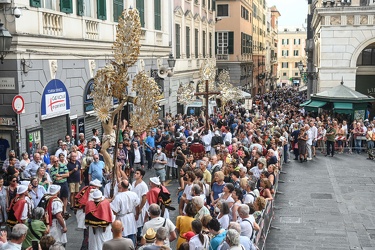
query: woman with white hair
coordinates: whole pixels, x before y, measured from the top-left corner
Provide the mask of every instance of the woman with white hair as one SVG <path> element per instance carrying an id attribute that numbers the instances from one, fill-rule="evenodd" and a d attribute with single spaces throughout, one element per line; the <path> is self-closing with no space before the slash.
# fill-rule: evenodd
<path id="1" fill-rule="evenodd" d="M 194 218 L 200 220 L 204 215 L 209 214 L 210 214 L 210 212 L 207 207 L 204 206 L 204 202 L 202 197 L 200 196 L 195 196 L 193 197 L 192 198 L 192 202 L 195 207 L 197 211 L 197 213 Z"/>
<path id="2" fill-rule="evenodd" d="M 230 248 L 228 249 L 233 250 L 242 250 L 244 249 L 240 243 L 240 234 L 234 229 L 229 229 L 227 232 L 225 241 L 226 241 Z"/>

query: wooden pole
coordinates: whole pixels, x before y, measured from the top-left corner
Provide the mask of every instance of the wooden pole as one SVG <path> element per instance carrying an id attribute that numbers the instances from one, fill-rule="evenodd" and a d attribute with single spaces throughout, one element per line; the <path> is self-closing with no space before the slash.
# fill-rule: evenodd
<path id="1" fill-rule="evenodd" d="M 119 133 L 120 129 L 119 129 L 121 118 L 121 114 L 122 110 L 119 110 L 117 114 L 116 133 L 116 140 L 114 148 L 113 159 L 112 178 L 112 180 L 110 192 L 110 197 L 113 198 L 114 194 L 114 187 L 116 182 L 117 174 L 117 159 L 118 153 L 119 137 Z M 120 100 L 119 103 L 121 103 Z"/>

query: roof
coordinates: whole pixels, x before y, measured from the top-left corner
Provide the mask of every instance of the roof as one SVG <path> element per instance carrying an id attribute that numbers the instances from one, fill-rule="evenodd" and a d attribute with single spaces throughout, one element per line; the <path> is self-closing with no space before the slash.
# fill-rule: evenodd
<path id="1" fill-rule="evenodd" d="M 349 101 L 360 102 L 371 102 L 375 101 L 375 98 L 371 97 L 372 96 L 367 96 L 350 88 L 346 86 L 345 86 L 342 81 L 341 84 L 328 90 L 315 94 L 312 97 L 315 99 L 319 99 L 340 100 Z"/>

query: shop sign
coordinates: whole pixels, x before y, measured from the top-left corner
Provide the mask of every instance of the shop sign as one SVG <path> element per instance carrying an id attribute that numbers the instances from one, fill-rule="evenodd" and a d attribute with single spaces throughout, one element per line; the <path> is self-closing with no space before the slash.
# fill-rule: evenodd
<path id="1" fill-rule="evenodd" d="M 70 113 L 70 100 L 68 92 L 63 82 L 57 79 L 53 79 L 46 86 L 43 93 L 42 97 L 41 108 L 41 118 L 42 120 L 51 118 L 56 117 Z"/>
<path id="2" fill-rule="evenodd" d="M 0 77 L 0 90 L 15 90 L 16 88 L 15 78 L 9 77 Z"/>

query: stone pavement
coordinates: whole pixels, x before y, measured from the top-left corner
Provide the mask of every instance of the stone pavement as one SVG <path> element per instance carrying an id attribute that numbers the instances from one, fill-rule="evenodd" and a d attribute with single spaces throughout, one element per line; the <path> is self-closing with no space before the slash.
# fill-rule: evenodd
<path id="1" fill-rule="evenodd" d="M 332 158 L 319 154 L 316 158 L 306 163 L 300 163 L 296 161 L 284 165 L 285 174 L 281 174 L 280 179 L 286 182 L 279 184 L 279 191 L 284 194 L 277 194 L 275 204 L 275 216 L 266 243 L 266 250 L 297 249 L 341 249 L 352 249 L 375 250 L 375 161 L 367 160 L 366 155 L 348 154 L 336 155 Z"/>

